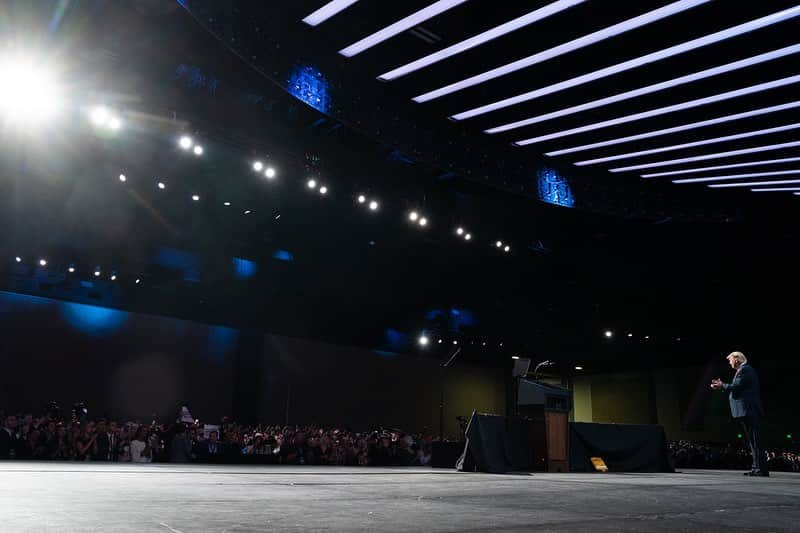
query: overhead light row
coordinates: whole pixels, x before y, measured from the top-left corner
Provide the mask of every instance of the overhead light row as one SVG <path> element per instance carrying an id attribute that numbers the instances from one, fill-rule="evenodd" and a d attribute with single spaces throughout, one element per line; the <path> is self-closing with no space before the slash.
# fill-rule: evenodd
<path id="1" fill-rule="evenodd" d="M 647 25 L 705 3 L 710 0 L 680 0 L 657 9 L 586 35 L 562 44 L 490 70 L 414 97 L 414 102 L 423 103 L 501 77 L 580 49 L 621 34 Z"/>
<path id="2" fill-rule="evenodd" d="M 189 135 L 181 136 L 178 142 L 179 146 L 184 150 L 188 151 L 192 151 L 196 156 L 201 156 L 204 152 L 204 147 L 196 143 Z"/>
<path id="3" fill-rule="evenodd" d="M 98 278 L 102 276 L 104 271 L 99 265 L 90 271 L 94 278 Z M 42 268 L 46 268 L 49 264 L 47 259 L 41 257 L 36 263 Z M 116 271 L 111 271 L 107 278 L 111 281 L 115 281 L 118 279 L 118 275 Z M 69 274 L 74 274 L 77 270 L 74 264 L 70 264 L 66 269 Z M 15 256 L 14 261 L 18 264 L 23 264 L 24 260 L 21 256 Z M 141 284 L 141 278 L 135 278 L 134 280 L 135 284 Z"/>

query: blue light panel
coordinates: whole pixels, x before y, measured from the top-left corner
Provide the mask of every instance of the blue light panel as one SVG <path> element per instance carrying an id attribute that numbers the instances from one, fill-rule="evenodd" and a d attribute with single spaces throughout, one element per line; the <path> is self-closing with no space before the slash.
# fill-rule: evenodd
<path id="1" fill-rule="evenodd" d="M 253 277 L 257 272 L 258 268 L 256 262 L 249 260 L 235 257 L 232 259 L 235 276 L 241 279 L 247 279 Z"/>
<path id="2" fill-rule="evenodd" d="M 329 83 L 322 73 L 312 66 L 304 65 L 296 65 L 293 69 L 287 82 L 287 91 L 297 99 L 324 113 L 328 113 L 331 107 L 331 101 L 329 87 Z"/>
<path id="3" fill-rule="evenodd" d="M 543 167 L 537 172 L 538 184 L 538 196 L 541 201 L 552 204 L 570 208 L 574 207 L 575 199 L 571 189 L 567 180 L 556 171 L 547 167 Z"/>

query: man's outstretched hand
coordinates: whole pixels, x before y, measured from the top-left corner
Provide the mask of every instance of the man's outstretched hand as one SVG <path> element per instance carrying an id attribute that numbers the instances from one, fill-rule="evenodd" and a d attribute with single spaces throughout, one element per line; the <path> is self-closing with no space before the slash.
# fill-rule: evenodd
<path id="1" fill-rule="evenodd" d="M 716 378 L 712 380 L 710 387 L 714 390 L 719 390 L 723 388 L 723 384 L 721 380 L 722 379 Z"/>

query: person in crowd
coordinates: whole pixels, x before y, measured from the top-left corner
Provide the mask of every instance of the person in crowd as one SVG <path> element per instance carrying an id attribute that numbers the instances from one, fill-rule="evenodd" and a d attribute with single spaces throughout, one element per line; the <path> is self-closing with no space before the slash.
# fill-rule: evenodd
<path id="1" fill-rule="evenodd" d="M 18 418 L 14 415 L 9 414 L 4 418 L 2 428 L 0 428 L 0 459 L 13 459 L 17 458 L 17 453 L 20 447 L 20 439 L 18 431 Z"/>
<path id="2" fill-rule="evenodd" d="M 192 461 L 192 442 L 187 432 L 186 426 L 182 423 L 176 423 L 174 430 L 174 435 L 172 438 L 170 446 L 170 462 L 175 463 L 186 463 Z"/>
<path id="3" fill-rule="evenodd" d="M 152 460 L 152 452 L 148 432 L 148 428 L 141 424 L 135 431 L 134 437 L 129 444 L 130 452 L 131 462 L 140 463 L 150 463 Z"/>

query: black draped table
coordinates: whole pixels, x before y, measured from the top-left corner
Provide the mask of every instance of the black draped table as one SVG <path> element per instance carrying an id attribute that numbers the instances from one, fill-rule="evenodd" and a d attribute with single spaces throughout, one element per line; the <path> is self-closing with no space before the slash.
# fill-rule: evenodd
<path id="1" fill-rule="evenodd" d="M 589 458 L 594 457 L 602 458 L 610 472 L 673 472 L 670 462 L 666 436 L 662 426 L 655 425 L 582 423 L 574 422 L 570 424 L 570 472 L 591 472 L 596 471 Z"/>

